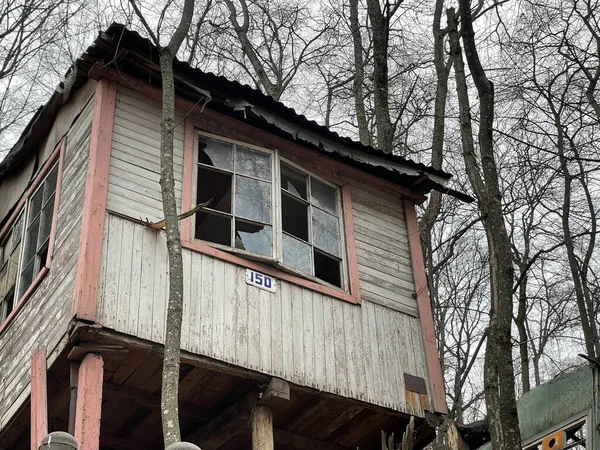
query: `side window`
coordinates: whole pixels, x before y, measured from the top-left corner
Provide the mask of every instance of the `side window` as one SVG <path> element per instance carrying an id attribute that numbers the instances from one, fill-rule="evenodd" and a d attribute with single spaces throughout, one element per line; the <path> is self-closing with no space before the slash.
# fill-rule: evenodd
<path id="1" fill-rule="evenodd" d="M 197 205 L 213 199 L 208 206 L 196 214 L 194 234 L 195 238 L 269 257 L 273 255 L 272 184 L 272 154 L 212 139 L 200 138 L 198 144 L 196 199 Z"/>
<path id="2" fill-rule="evenodd" d="M 282 162 L 280 167 L 281 173 L 281 196 L 282 242 L 283 264 L 310 275 L 314 276 L 338 287 L 342 287 L 342 261 L 340 231 L 340 214 L 339 193 L 337 188 L 329 185 Z"/>
<path id="3" fill-rule="evenodd" d="M 0 243 L 0 324 L 4 321 L 12 311 L 15 305 L 15 293 L 17 281 L 18 268 L 22 237 L 23 221 L 24 214 L 22 212 L 11 229 Z"/>
<path id="4" fill-rule="evenodd" d="M 45 179 L 33 195 L 28 203 L 27 222 L 24 240 L 24 252 L 20 274 L 19 291 L 19 297 L 21 297 L 29 287 L 46 262 L 50 235 L 52 224 L 56 186 L 58 170 L 58 164 L 55 164 Z"/>

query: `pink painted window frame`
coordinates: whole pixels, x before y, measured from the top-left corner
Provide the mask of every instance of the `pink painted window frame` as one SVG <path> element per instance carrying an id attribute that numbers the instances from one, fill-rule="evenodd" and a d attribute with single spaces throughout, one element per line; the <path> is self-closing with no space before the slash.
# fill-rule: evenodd
<path id="1" fill-rule="evenodd" d="M 181 224 L 182 246 L 187 249 L 208 255 L 221 260 L 243 267 L 252 269 L 314 291 L 345 301 L 355 304 L 360 304 L 360 291 L 354 233 L 351 192 L 350 185 L 341 179 L 304 164 L 299 158 L 292 161 L 308 172 L 322 178 L 339 187 L 341 192 L 343 222 L 345 235 L 345 248 L 347 265 L 349 293 L 337 288 L 308 279 L 217 248 L 198 240 L 192 238 L 191 219 L 184 219 Z M 228 139 L 240 140 L 240 135 L 232 136 L 224 132 L 215 133 L 215 130 L 204 127 L 202 123 L 189 117 L 185 123 L 184 150 L 184 166 L 181 211 L 187 211 L 194 207 L 192 203 L 192 194 L 195 135 L 196 130 L 216 134 Z M 264 147 L 272 150 L 276 148 Z"/>
<path id="2" fill-rule="evenodd" d="M 45 277 L 50 269 L 54 248 L 60 194 L 61 190 L 64 160 L 64 155 L 66 143 L 63 137 L 53 151 L 49 158 L 45 161 L 30 187 L 24 192 L 15 209 L 4 226 L 0 231 L 0 240 L 2 240 L 20 214 L 26 206 L 28 200 L 33 194 L 44 180 L 50 169 L 55 165 L 58 159 L 58 170 L 51 228 L 48 245 L 48 252 L 45 263 L 5 320 L 0 325 L 0 333 L 2 333 L 23 306 Z"/>

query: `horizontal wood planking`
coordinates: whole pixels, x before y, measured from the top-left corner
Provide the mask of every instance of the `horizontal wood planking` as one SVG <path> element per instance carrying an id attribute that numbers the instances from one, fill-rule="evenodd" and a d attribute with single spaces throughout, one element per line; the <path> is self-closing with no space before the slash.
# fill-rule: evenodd
<path id="1" fill-rule="evenodd" d="M 115 113 L 113 139 L 110 164 L 107 209 L 136 218 L 147 218 L 152 221 L 163 218 L 160 184 L 160 131 L 161 111 L 159 102 L 141 95 L 133 91 L 120 87 L 117 92 L 117 101 Z M 176 194 L 179 206 L 181 194 L 181 185 L 183 173 L 183 122 L 176 129 L 174 135 L 174 170 Z"/>
<path id="2" fill-rule="evenodd" d="M 89 148 L 93 103 L 93 98 L 86 106 L 67 134 L 63 173 L 58 212 L 54 252 L 49 272 L 0 336 L 0 430 L 4 428 L 15 412 L 22 406 L 30 392 L 30 362 L 29 355 L 33 348 L 43 346 L 47 348 L 48 364 L 52 363 L 57 354 L 71 318 L 71 305 L 81 223 L 83 197 L 87 168 L 87 156 Z"/>
<path id="3" fill-rule="evenodd" d="M 352 182 L 352 201 L 354 217 L 356 249 L 362 298 L 378 304 L 417 317 L 417 304 L 414 295 L 414 283 L 411 265 L 406 226 L 403 209 L 403 204 L 400 198 Z"/>
<path id="4" fill-rule="evenodd" d="M 366 300 L 359 307 L 278 279 L 275 294 L 246 284 L 244 268 L 184 248 L 183 254 L 185 273 L 182 349 L 286 379 L 295 383 L 406 412 L 403 373 L 427 378 L 418 319 Z M 165 325 L 167 264 L 165 235 L 109 213 L 106 219 L 100 287 L 99 321 L 103 326 L 162 343 Z"/>

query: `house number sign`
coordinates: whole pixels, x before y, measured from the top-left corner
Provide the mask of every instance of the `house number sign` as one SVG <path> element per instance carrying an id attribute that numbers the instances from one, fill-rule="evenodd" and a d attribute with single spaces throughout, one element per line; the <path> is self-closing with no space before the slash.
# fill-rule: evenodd
<path id="1" fill-rule="evenodd" d="M 246 269 L 246 283 L 271 292 L 276 292 L 276 282 L 274 278 L 256 271 L 250 269 Z"/>

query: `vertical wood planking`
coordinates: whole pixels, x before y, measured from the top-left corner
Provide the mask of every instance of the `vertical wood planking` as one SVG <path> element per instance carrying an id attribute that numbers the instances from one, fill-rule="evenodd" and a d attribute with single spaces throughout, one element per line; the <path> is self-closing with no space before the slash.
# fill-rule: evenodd
<path id="1" fill-rule="evenodd" d="M 234 328 L 237 320 L 236 301 L 236 296 L 230 295 L 228 287 L 237 285 L 237 276 L 238 268 L 229 264 L 225 264 L 225 273 L 223 291 L 224 314 L 223 347 L 223 359 L 229 362 L 235 362 L 235 347 L 236 343 L 235 330 Z"/>
<path id="2" fill-rule="evenodd" d="M 283 332 L 282 309 L 282 286 L 280 283 L 277 287 L 277 293 L 272 295 L 271 300 L 271 320 L 270 324 L 271 334 L 272 373 L 276 376 L 280 377 L 284 374 L 283 353 Z"/>
<path id="3" fill-rule="evenodd" d="M 283 374 L 288 375 L 287 379 L 293 379 L 294 369 L 294 350 L 293 339 L 294 335 L 293 330 L 293 318 L 292 303 L 291 286 L 290 284 L 281 282 L 279 285 L 281 293 L 280 296 L 282 308 L 282 349 L 283 353 L 282 357 L 283 363 Z M 290 373 L 292 377 L 289 376 Z"/>
<path id="4" fill-rule="evenodd" d="M 313 292 L 304 290 L 306 291 L 302 291 L 303 301 L 302 316 L 299 318 L 303 325 L 303 338 L 304 360 L 305 371 L 304 374 L 305 380 L 310 380 L 309 385 L 314 386 L 315 372 L 315 365 L 314 360 L 315 356 L 314 345 L 314 338 L 313 305 L 312 300 Z"/>
<path id="5" fill-rule="evenodd" d="M 164 340 L 164 328 L 166 321 L 165 309 L 168 297 L 164 295 L 168 292 L 168 269 L 166 240 L 166 236 L 162 233 L 151 231 L 156 234 L 155 255 L 156 261 L 162 262 L 161 267 L 154 271 L 154 279 L 148 281 L 153 282 L 153 287 L 154 293 L 153 297 L 152 318 L 152 323 L 151 332 L 153 341 L 162 343 Z"/>
<path id="6" fill-rule="evenodd" d="M 249 288 L 245 281 L 245 272 L 242 270 L 238 270 L 235 292 L 236 294 L 236 331 L 235 354 L 235 363 L 248 368 L 249 363 L 248 358 L 248 306 L 247 297 Z"/>
<path id="7" fill-rule="evenodd" d="M 143 249 L 142 244 L 144 230 L 143 230 L 138 227 L 134 227 L 132 235 L 133 248 L 132 251 L 132 261 L 130 279 L 130 288 L 131 296 L 129 300 L 125 299 L 123 300 L 128 304 L 127 333 L 133 335 L 138 335 L 139 314 L 140 304 L 140 297 L 142 265 L 142 253 Z"/>
<path id="8" fill-rule="evenodd" d="M 272 319 L 271 308 L 272 299 L 275 295 L 268 291 L 261 289 L 259 291 L 259 309 L 260 313 L 259 326 L 259 340 L 260 350 L 259 365 L 261 369 L 271 373 L 273 372 L 272 365 L 272 347 L 271 324 Z"/>
<path id="9" fill-rule="evenodd" d="M 155 268 L 157 260 L 156 251 L 156 246 L 157 233 L 144 227 L 141 231 L 141 239 L 142 251 L 141 260 L 140 305 L 138 309 L 138 316 L 139 320 L 138 327 L 139 336 L 145 339 L 152 339 L 152 317 L 154 297 L 154 292 Z"/>
<path id="10" fill-rule="evenodd" d="M 202 299 L 201 310 L 200 348 L 200 353 L 211 356 L 212 356 L 211 342 L 212 342 L 212 322 L 211 318 L 213 313 L 212 309 L 213 303 L 213 259 L 202 255 L 202 280 L 201 295 Z"/>
<path id="11" fill-rule="evenodd" d="M 214 279 L 213 284 L 212 301 L 213 305 L 212 328 L 212 348 L 213 356 L 218 359 L 223 360 L 224 342 L 224 324 L 225 318 L 224 314 L 225 292 L 225 264 L 223 261 L 215 259 L 213 263 L 213 275 Z"/>
<path id="12" fill-rule="evenodd" d="M 315 357 L 314 366 L 314 372 L 315 386 L 319 389 L 325 389 L 327 385 L 326 376 L 326 361 L 324 337 L 323 306 L 323 297 L 320 293 L 313 292 L 313 310 L 314 332 L 314 353 Z"/>
<path id="13" fill-rule="evenodd" d="M 117 325 L 118 329 L 127 329 L 129 307 L 132 302 L 131 285 L 132 274 L 129 269 L 133 267 L 134 227 L 133 221 L 122 220 L 122 235 L 120 253 L 121 253 L 120 260 L 122 269 L 119 273 L 117 284 L 118 294 L 116 315 Z"/>
<path id="14" fill-rule="evenodd" d="M 302 382 L 304 379 L 304 358 L 303 335 L 303 326 L 302 321 L 303 313 L 302 290 L 296 286 L 292 285 L 291 288 L 291 300 L 292 322 L 293 335 L 292 336 L 293 365 L 294 369 L 293 374 L 293 380 L 296 382 Z"/>
<path id="15" fill-rule="evenodd" d="M 403 373 L 426 377 L 425 362 L 418 319 L 366 300 L 358 307 L 277 279 L 277 292 L 273 293 L 245 284 L 245 269 L 189 250 L 184 250 L 184 259 L 186 286 L 184 292 L 184 321 L 182 325 L 182 348 L 286 379 L 299 384 L 405 411 Z M 123 332 L 137 331 L 140 336 L 162 343 L 167 296 L 167 257 L 163 233 L 154 232 L 139 224 L 128 223 L 120 217 L 109 215 L 106 223 L 104 275 L 100 288 L 104 298 L 101 314 L 107 324 Z M 128 285 L 125 279 L 139 277 Z M 112 283 L 116 275 L 119 283 Z"/>
<path id="16" fill-rule="evenodd" d="M 190 352 L 200 353 L 201 319 L 202 291 L 202 282 L 203 278 L 202 267 L 202 256 L 193 254 L 189 251 L 185 251 L 191 255 L 190 256 L 191 261 L 190 266 L 190 292 L 189 297 L 190 305 L 189 309 L 190 313 L 190 326 L 189 324 L 190 335 L 188 339 Z"/>

